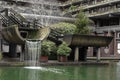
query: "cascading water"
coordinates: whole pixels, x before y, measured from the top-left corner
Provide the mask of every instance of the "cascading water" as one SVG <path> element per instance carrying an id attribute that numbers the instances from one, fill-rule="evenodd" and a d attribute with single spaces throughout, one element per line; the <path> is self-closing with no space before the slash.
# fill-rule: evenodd
<path id="1" fill-rule="evenodd" d="M 39 59 L 41 51 L 41 41 L 39 40 L 27 40 L 25 44 L 25 54 L 24 58 L 26 65 L 32 66 L 36 66 L 39 65 Z"/>
<path id="2" fill-rule="evenodd" d="M 58 7 L 54 5 L 56 5 L 56 0 L 50 1 L 52 0 L 30 0 L 30 4 L 31 2 L 32 4 L 29 8 L 30 11 L 31 9 L 31 13 L 28 14 L 33 14 L 35 20 L 37 20 L 39 24 L 40 23 L 42 26 L 43 27 L 47 27 L 51 24 L 55 22 L 50 16 L 59 16 L 58 11 L 59 13 Z M 41 42 L 39 41 L 28 41 L 30 40 L 26 41 L 25 48 L 25 57 L 26 55 L 25 60 L 27 60 L 27 61 L 26 63 L 31 66 L 36 66 L 36 63 L 38 66 L 40 54 Z M 39 18 L 36 16 L 34 15 L 41 15 L 44 17 Z M 48 17 L 45 17 L 46 16 Z"/>
<path id="3" fill-rule="evenodd" d="M 60 9 L 59 11 L 58 6 L 56 6 L 57 4 L 57 0 L 51 0 L 53 1 L 49 0 L 32 0 L 33 5 L 32 5 L 31 9 L 32 7 L 31 11 L 32 10 L 34 15 L 37 15 L 35 14 L 43 16 L 41 18 L 37 18 L 37 16 L 35 16 L 35 20 L 36 19 L 43 25 L 48 27 L 51 23 L 54 23 L 59 21 L 57 20 L 53 20 L 51 16 L 54 16 L 52 17 L 56 16 L 60 16 L 60 11 L 59 13 Z"/>
<path id="4" fill-rule="evenodd" d="M 35 22 L 33 21 L 37 20 L 37 23 L 41 25 L 37 26 L 38 27 L 48 27 L 53 23 L 60 21 L 58 20 L 54 20 L 53 17 L 57 17 L 59 16 L 60 18 L 60 14 L 59 10 L 60 11 L 57 5 L 57 3 L 58 5 L 57 0 L 51 0 L 53 1 L 49 0 L 14 0 L 7 2 L 9 1 L 3 1 L 5 0 L 1 1 L 0 0 L 0 10 L 2 10 L 1 8 L 13 8 L 11 9 L 18 13 L 22 14 L 23 13 L 27 15 L 31 15 L 35 17 L 32 17 L 32 20 L 29 16 L 27 20 L 29 21 L 30 19 L 30 22 Z M 35 50 L 38 50 L 35 47 L 37 46 L 33 44 L 36 44 L 36 42 L 33 42 L 28 40 L 28 42 L 27 40 L 25 44 L 26 50 L 25 48 L 25 53 L 22 54 L 21 59 L 22 62 L 25 58 L 25 61 L 28 60 L 32 62 L 36 61 L 35 60 L 36 55 L 37 56 L 39 57 L 38 53 L 37 55 L 35 54 L 31 54 L 35 52 Z M 37 64 L 35 63 L 30 63 L 29 65 L 35 66 Z M 40 16 L 42 17 L 38 17 L 38 15 Z M 36 27 L 35 24 L 34 27 Z M 34 61 L 31 60 L 33 59 Z M 24 16 L 23 14 L 22 16 Z M 38 42 L 37 44 L 39 44 Z M 23 51 L 24 52 L 24 48 Z M 46 35 L 46 32 L 45 33 Z"/>
<path id="5" fill-rule="evenodd" d="M 29 18 L 28 21 L 30 20 L 30 22 L 35 21 L 33 20 L 37 20 L 39 25 L 40 24 L 41 24 L 40 27 L 47 27 L 53 23 L 59 22 L 59 18 L 58 20 L 52 19 L 54 18 L 52 17 L 56 17 L 56 18 L 57 19 L 57 17 L 61 17 L 60 16 L 60 11 L 57 5 L 58 5 L 57 0 L 51 0 L 53 1 L 49 0 L 15 0 L 14 2 L 10 1 L 11 2 L 12 2 L 10 6 L 9 4 L 11 3 L 7 3 L 9 2 L 2 0 L 4 1 L 0 1 L 2 3 L 0 3 L 3 8 L 11 8 L 17 12 L 21 14 L 24 13 L 28 15 L 33 15 L 34 17 L 32 19 L 28 17 Z M 22 53 L 25 55 L 22 55 L 22 58 L 24 57 L 24 62 L 25 61 L 27 61 L 26 64 L 28 65 L 35 66 L 38 62 L 37 58 L 38 60 L 40 56 L 39 53 L 40 55 L 40 43 L 41 42 L 37 41 L 28 40 L 27 42 L 26 40 L 25 47 L 25 53 Z M 19 1 L 21 3 L 22 1 L 25 6 L 19 5 Z M 40 18 L 37 16 L 36 15 L 42 16 Z M 38 44 L 39 44 L 39 46 L 35 46 Z M 38 49 L 39 47 L 39 51 Z M 23 60 L 23 59 L 20 59 L 22 60 Z M 36 61 L 37 59 L 37 63 Z"/>

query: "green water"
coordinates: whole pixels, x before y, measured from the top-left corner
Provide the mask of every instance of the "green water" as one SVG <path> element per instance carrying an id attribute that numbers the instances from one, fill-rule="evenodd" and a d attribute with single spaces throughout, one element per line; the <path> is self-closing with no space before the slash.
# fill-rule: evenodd
<path id="1" fill-rule="evenodd" d="M 21 67 L 0 67 L 0 80 L 120 80 L 120 66 L 113 65 L 109 66 L 93 66 L 86 65 L 82 66 L 62 66 L 46 67 L 41 67 L 37 69 L 29 69 Z"/>

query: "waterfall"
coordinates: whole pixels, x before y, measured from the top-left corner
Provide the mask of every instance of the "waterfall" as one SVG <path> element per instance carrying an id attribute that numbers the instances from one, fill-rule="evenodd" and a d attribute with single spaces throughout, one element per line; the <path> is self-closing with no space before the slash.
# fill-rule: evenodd
<path id="1" fill-rule="evenodd" d="M 39 40 L 26 40 L 25 47 L 25 51 L 24 60 L 26 65 L 31 66 L 38 66 L 39 64 L 40 55 L 41 51 L 41 41 Z"/>
<path id="2" fill-rule="evenodd" d="M 32 0 L 33 5 L 31 7 L 31 11 L 32 9 L 34 13 L 32 13 L 36 15 L 36 14 L 44 16 L 39 19 L 36 17 L 34 18 L 36 19 L 43 25 L 48 27 L 51 23 L 57 22 L 57 20 L 54 20 L 50 17 L 53 16 L 60 16 L 60 11 L 57 5 L 57 0 L 51 0 L 53 1 L 49 0 Z M 46 17 L 47 16 L 49 17 Z"/>

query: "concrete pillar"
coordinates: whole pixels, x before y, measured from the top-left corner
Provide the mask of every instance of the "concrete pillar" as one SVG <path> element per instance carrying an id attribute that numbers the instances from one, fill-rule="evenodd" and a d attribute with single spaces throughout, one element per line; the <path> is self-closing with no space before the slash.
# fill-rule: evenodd
<path id="1" fill-rule="evenodd" d="M 79 60 L 79 47 L 77 47 L 76 46 L 75 51 L 74 61 L 78 62 Z"/>
<path id="2" fill-rule="evenodd" d="M 96 26 L 97 27 L 101 26 L 100 25 L 100 23 L 97 19 Z"/>
<path id="3" fill-rule="evenodd" d="M 111 36 L 111 32 L 109 30 L 107 36 Z"/>
<path id="4" fill-rule="evenodd" d="M 100 54 L 101 56 L 100 52 L 100 48 L 98 48 L 97 55 L 97 62 L 101 61 L 100 60 Z"/>
<path id="5" fill-rule="evenodd" d="M 98 2 L 95 0 L 94 3 L 95 4 Z"/>
<path id="6" fill-rule="evenodd" d="M 113 37 L 114 41 L 114 54 L 118 53 L 117 52 L 117 43 L 116 38 L 117 36 L 115 31 L 114 34 L 114 39 Z"/>
<path id="7" fill-rule="evenodd" d="M 20 59 L 21 62 L 24 61 L 24 57 L 25 51 L 25 45 L 21 45 L 21 48 Z"/>
<path id="8" fill-rule="evenodd" d="M 9 56 L 13 58 L 16 58 L 17 56 L 17 45 L 15 44 L 10 43 L 9 46 Z"/>
<path id="9" fill-rule="evenodd" d="M 0 51 L 2 51 L 2 34 L 1 36 L 2 32 L 2 20 L 0 18 Z"/>
<path id="10" fill-rule="evenodd" d="M 119 26 L 120 24 L 120 17 L 119 19 Z"/>

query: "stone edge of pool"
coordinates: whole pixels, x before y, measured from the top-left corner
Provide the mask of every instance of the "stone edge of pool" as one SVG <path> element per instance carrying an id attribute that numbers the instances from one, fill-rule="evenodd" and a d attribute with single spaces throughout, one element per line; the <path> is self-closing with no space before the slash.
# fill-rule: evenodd
<path id="1" fill-rule="evenodd" d="M 101 61 L 99 62 L 93 61 L 79 62 L 63 62 L 53 61 L 50 61 L 46 62 L 40 62 L 40 66 L 74 66 L 87 65 L 108 65 L 111 63 L 108 61 Z M 24 63 L 25 62 L 0 62 L 0 67 L 18 67 L 25 66 Z"/>

